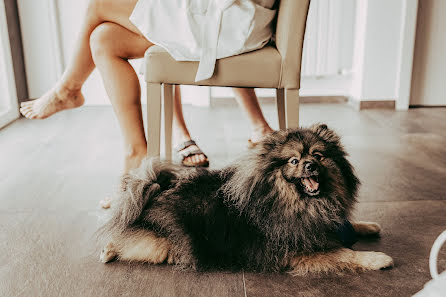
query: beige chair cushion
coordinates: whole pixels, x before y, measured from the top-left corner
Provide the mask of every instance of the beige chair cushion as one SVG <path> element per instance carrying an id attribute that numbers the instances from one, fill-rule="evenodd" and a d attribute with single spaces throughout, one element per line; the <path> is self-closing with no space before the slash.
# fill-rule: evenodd
<path id="1" fill-rule="evenodd" d="M 281 88 L 294 89 L 299 89 L 300 85 L 300 75 L 303 46 L 305 29 L 307 16 L 310 0 L 280 0 L 276 29 L 276 46 L 282 58 L 282 71 L 280 85 Z"/>
<path id="2" fill-rule="evenodd" d="M 145 78 L 148 83 L 161 83 L 191 85 L 221 86 L 236 87 L 279 88 L 282 59 L 277 49 L 272 46 L 267 46 L 259 50 L 239 55 L 217 60 L 214 76 L 207 80 L 195 82 L 195 78 L 199 62 L 179 62 L 175 60 L 162 48 L 158 46 L 152 46 L 146 51 L 145 58 Z"/>

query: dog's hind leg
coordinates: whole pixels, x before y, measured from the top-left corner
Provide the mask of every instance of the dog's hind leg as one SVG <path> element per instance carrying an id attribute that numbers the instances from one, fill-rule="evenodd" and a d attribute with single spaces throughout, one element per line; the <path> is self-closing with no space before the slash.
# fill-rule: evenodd
<path id="1" fill-rule="evenodd" d="M 308 273 L 323 273 L 349 271 L 374 270 L 379 270 L 384 268 L 393 267 L 393 259 L 389 256 L 380 252 L 354 251 L 346 248 L 342 248 L 334 251 L 323 253 L 316 253 L 308 255 L 302 255 L 293 257 L 289 263 L 288 268 L 291 270 L 288 272 L 295 276 L 300 275 L 304 275 Z"/>
<path id="2" fill-rule="evenodd" d="M 356 233 L 360 236 L 378 236 L 381 230 L 381 226 L 379 224 L 374 222 L 369 222 L 359 221 L 357 222 L 353 222 L 351 223 Z"/>
<path id="3" fill-rule="evenodd" d="M 106 263 L 116 259 L 128 261 L 136 261 L 157 264 L 164 262 L 166 259 L 170 248 L 170 244 L 166 238 L 160 237 L 148 230 L 130 230 L 120 235 L 115 237 L 112 241 L 105 246 L 101 253 L 100 260 L 104 263 Z"/>

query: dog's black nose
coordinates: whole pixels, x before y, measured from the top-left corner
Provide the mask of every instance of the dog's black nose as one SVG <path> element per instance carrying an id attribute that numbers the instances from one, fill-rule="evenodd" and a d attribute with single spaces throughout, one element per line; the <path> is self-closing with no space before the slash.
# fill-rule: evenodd
<path id="1" fill-rule="evenodd" d="M 306 162 L 304 166 L 305 170 L 308 171 L 314 171 L 317 167 L 315 163 L 311 162 Z"/>

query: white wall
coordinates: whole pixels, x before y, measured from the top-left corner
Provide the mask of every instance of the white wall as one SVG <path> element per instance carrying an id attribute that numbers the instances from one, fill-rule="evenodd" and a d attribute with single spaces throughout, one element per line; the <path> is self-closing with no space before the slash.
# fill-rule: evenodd
<path id="1" fill-rule="evenodd" d="M 412 69 L 413 47 L 415 38 L 415 31 L 417 0 L 401 0 L 397 1 L 379 0 L 359 0 L 357 4 L 356 27 L 356 37 L 354 53 L 353 78 L 351 93 L 351 99 L 360 101 L 394 100 L 398 109 L 407 109 L 410 89 L 410 84 Z"/>
<path id="2" fill-rule="evenodd" d="M 402 15 L 402 1 L 375 0 L 371 1 L 363 1 L 359 4 L 358 23 L 365 21 L 364 31 L 358 31 L 363 28 L 358 28 L 357 40 L 358 39 L 355 58 L 353 93 L 356 97 L 362 100 L 383 100 L 396 99 L 396 87 L 398 67 L 398 59 L 399 55 L 398 46 L 400 39 L 400 27 Z"/>
<path id="3" fill-rule="evenodd" d="M 446 9 L 446 1 L 442 0 L 422 0 L 419 5 L 418 16 L 416 41 L 415 42 L 415 52 L 412 85 L 412 89 L 410 101 L 410 105 L 423 105 L 432 106 L 439 105 L 446 106 L 445 84 L 446 58 L 445 59 L 446 49 L 446 33 L 445 35 L 446 21 L 445 15 Z"/>

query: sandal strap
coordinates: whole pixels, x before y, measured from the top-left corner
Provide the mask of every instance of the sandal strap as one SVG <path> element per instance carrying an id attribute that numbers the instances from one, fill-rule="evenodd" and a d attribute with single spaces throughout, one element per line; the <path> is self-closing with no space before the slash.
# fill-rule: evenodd
<path id="1" fill-rule="evenodd" d="M 208 157 L 200 150 L 202 149 L 196 149 L 192 150 L 186 151 L 181 151 L 177 153 L 183 158 L 183 160 L 188 157 L 195 155 L 203 154 L 205 157 L 206 158 Z"/>
<path id="2" fill-rule="evenodd" d="M 189 140 L 179 144 L 175 149 L 178 153 L 183 150 L 190 146 L 195 145 L 196 145 L 196 142 L 193 140 Z"/>

